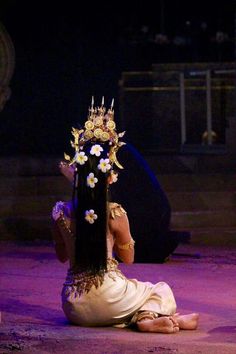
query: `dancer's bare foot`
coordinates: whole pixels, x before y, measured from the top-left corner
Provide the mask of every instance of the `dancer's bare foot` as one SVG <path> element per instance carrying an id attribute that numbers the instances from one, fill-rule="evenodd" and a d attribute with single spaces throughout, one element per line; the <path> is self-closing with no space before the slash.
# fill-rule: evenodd
<path id="1" fill-rule="evenodd" d="M 193 330 L 195 330 L 196 329 L 198 324 L 199 314 L 197 313 L 190 313 L 192 314 L 182 315 L 176 314 L 173 316 L 175 320 L 176 320 L 178 324 L 180 329 Z"/>
<path id="2" fill-rule="evenodd" d="M 143 320 L 137 322 L 138 329 L 143 332 L 151 332 L 164 333 L 168 334 L 175 333 L 179 331 L 179 327 L 177 322 L 175 318 L 170 316 L 168 317 L 162 316 L 164 317 L 159 317 L 152 320 L 148 319 Z"/>

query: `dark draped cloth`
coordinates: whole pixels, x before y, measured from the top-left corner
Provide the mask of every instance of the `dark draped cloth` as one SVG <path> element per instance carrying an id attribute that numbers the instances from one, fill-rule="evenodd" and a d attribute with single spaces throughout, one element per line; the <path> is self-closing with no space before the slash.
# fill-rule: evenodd
<path id="1" fill-rule="evenodd" d="M 127 143 L 125 146 L 121 147 L 117 155 L 119 161 L 125 169 L 119 171 L 119 175 L 118 182 L 111 185 L 111 199 L 120 204 L 126 209 L 130 224 L 131 233 L 136 242 L 135 247 L 135 262 L 148 263 L 163 263 L 175 249 L 179 242 L 175 232 L 170 231 L 171 208 L 167 197 L 156 177 L 144 158 L 131 143 Z"/>

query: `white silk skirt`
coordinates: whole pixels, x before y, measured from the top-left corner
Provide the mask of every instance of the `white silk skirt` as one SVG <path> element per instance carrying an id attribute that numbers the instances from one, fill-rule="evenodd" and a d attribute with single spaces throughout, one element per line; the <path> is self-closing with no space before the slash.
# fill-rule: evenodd
<path id="1" fill-rule="evenodd" d="M 65 315 L 70 322 L 82 326 L 106 326 L 114 325 L 120 327 L 124 327 L 130 325 L 135 314 L 140 311 L 149 311 L 157 313 L 159 315 L 173 315 L 176 311 L 176 302 L 172 291 L 168 284 L 164 282 L 159 282 L 155 284 L 139 281 L 135 279 L 128 279 L 117 269 L 108 271 L 104 276 L 103 281 L 101 285 L 92 285 L 88 292 L 84 291 L 81 293 L 76 286 L 72 276 L 65 283 L 62 290 L 62 305 Z"/>

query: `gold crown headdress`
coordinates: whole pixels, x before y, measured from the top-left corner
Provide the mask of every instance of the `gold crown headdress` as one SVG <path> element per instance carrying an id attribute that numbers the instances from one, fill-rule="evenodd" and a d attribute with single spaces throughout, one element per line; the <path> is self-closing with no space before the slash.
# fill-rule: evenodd
<path id="1" fill-rule="evenodd" d="M 75 163 L 77 154 L 82 150 L 84 145 L 88 142 L 96 144 L 97 142 L 104 143 L 109 142 L 110 147 L 109 152 L 109 160 L 112 164 L 114 163 L 118 168 L 123 169 L 123 166 L 119 163 L 117 159 L 116 154 L 119 148 L 126 143 L 119 141 L 119 138 L 122 138 L 126 132 L 116 133 L 116 124 L 114 121 L 114 108 L 113 110 L 114 99 L 112 99 L 111 106 L 107 111 L 104 105 L 104 97 L 102 98 L 102 102 L 100 107 L 94 108 L 94 99 L 92 96 L 91 108 L 90 106 L 87 120 L 84 125 L 84 129 L 77 129 L 72 126 L 72 134 L 74 138 L 74 141 L 71 141 L 71 145 L 75 150 L 75 155 L 71 160 L 70 155 L 64 154 L 64 158 L 68 161 L 70 166 Z"/>

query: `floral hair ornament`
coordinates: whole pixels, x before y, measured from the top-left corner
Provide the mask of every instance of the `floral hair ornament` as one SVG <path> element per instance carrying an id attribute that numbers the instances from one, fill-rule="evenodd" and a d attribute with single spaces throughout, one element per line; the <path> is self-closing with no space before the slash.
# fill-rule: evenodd
<path id="1" fill-rule="evenodd" d="M 104 173 L 108 172 L 111 168 L 111 166 L 110 162 L 108 158 L 106 159 L 101 158 L 98 165 L 98 169 L 102 171 Z"/>
<path id="2" fill-rule="evenodd" d="M 114 99 L 112 99 L 111 106 L 107 111 L 104 105 L 104 97 L 102 98 L 102 102 L 100 107 L 94 107 L 94 98 L 92 97 L 91 107 L 89 109 L 88 117 L 83 129 L 77 129 L 72 126 L 72 134 L 75 140 L 70 142 L 75 151 L 75 155 L 72 159 L 68 154 L 64 154 L 64 158 L 69 162 L 69 166 L 78 161 L 77 160 L 77 157 L 83 155 L 79 155 L 81 150 L 83 150 L 83 146 L 88 142 L 94 144 L 89 153 L 100 157 L 102 147 L 99 143 L 109 142 L 110 147 L 108 156 L 110 165 L 115 164 L 118 168 L 123 169 L 123 167 L 117 159 L 116 154 L 121 146 L 125 145 L 125 143 L 119 140 L 124 136 L 125 132 L 118 133 L 116 131 L 116 125 L 114 121 L 114 112 L 113 107 L 114 103 Z"/>
<path id="3" fill-rule="evenodd" d="M 76 162 L 81 165 L 84 165 L 85 163 L 88 159 L 88 158 L 85 154 L 85 152 L 81 151 L 80 152 L 76 152 L 75 156 L 74 159 L 75 157 L 75 162 Z"/>
<path id="4" fill-rule="evenodd" d="M 98 144 L 96 144 L 92 146 L 90 152 L 91 155 L 96 155 L 98 157 L 100 156 L 102 151 L 103 151 L 103 148 Z"/>
<path id="5" fill-rule="evenodd" d="M 89 173 L 89 175 L 87 177 L 87 186 L 91 187 L 89 188 L 94 188 L 96 183 L 98 182 L 98 180 L 94 175 L 94 173 Z"/>
<path id="6" fill-rule="evenodd" d="M 93 222 L 99 217 L 94 213 L 96 212 L 92 209 L 88 210 L 86 210 L 85 213 L 85 220 L 91 224 L 95 223 Z"/>

